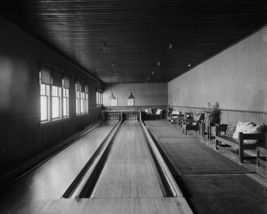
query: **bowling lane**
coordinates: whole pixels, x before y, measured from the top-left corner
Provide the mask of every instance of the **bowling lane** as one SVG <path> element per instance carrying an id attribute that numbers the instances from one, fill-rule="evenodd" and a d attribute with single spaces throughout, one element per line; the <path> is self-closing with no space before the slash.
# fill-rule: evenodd
<path id="1" fill-rule="evenodd" d="M 155 197 L 163 197 L 163 193 L 158 175 L 152 158 L 142 129 L 138 120 L 126 120 L 123 124 L 113 143 L 108 159 L 97 183 L 95 193 L 93 197 L 98 198 L 120 198 Z"/>
<path id="2" fill-rule="evenodd" d="M 112 121 L 108 121 L 99 126 L 80 138 L 74 143 L 59 153 L 54 156 L 46 162 L 16 182 L 5 191 L 4 198 L 0 198 L 0 206 L 6 203 L 6 202 L 11 203 L 15 201 L 34 199 L 34 200 L 43 199 L 60 199 L 64 193 L 89 159 L 118 121 L 114 120 Z"/>

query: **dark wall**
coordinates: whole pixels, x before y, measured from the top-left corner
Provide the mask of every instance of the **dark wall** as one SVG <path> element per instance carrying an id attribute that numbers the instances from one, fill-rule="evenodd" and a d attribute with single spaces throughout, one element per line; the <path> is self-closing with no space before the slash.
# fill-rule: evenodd
<path id="1" fill-rule="evenodd" d="M 65 138 L 97 120 L 101 109 L 100 107 L 96 107 L 96 88 L 103 88 L 100 82 L 83 73 L 82 71 L 55 52 L 29 36 L 16 27 L 10 24 L 4 20 L 0 19 L 0 116 L 0 142 L 1 147 L 0 152 L 0 170 L 8 168 L 18 162 L 55 144 Z M 66 119 L 52 122 L 45 124 L 40 124 L 40 101 L 39 76 L 40 66 L 44 63 L 48 65 L 70 77 L 70 117 Z M 81 80 L 87 83 L 89 87 L 89 114 L 80 116 L 76 116 L 75 111 L 75 80 Z"/>

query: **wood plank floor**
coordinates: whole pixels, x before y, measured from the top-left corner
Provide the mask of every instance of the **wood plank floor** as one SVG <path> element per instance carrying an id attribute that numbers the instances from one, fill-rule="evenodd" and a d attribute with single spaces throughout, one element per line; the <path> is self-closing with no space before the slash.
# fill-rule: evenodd
<path id="1" fill-rule="evenodd" d="M 87 162 L 98 147 L 118 121 L 109 121 L 96 128 L 59 153 L 52 157 L 46 162 L 28 174 L 17 181 L 3 192 L 0 197 L 0 213 L 6 213 L 10 206 L 15 206 L 19 201 L 32 199 L 36 200 L 49 199 L 60 199 L 66 190 Z"/>
<path id="2" fill-rule="evenodd" d="M 48 200 L 44 200 L 34 201 L 34 203 L 30 201 L 23 201 L 11 210 L 8 214 L 187 214 L 191 211 L 184 208 L 186 205 L 186 201 L 182 198 L 131 198 L 101 199 L 91 198 L 89 199 L 81 199 L 78 201 L 74 199 Z"/>
<path id="3" fill-rule="evenodd" d="M 111 150 L 110 155 L 100 177 L 96 193 L 94 197 L 101 198 L 111 198 L 146 197 L 163 197 L 163 194 L 158 176 L 150 154 L 144 134 L 139 122 L 134 120 L 130 120 L 124 122 L 118 135 L 116 138 Z"/>
<path id="4" fill-rule="evenodd" d="M 84 165 L 105 137 L 115 124 L 113 120 L 109 122 L 85 135 L 71 146 L 55 156 L 39 167 L 19 180 L 2 194 L 0 201 L 0 214 L 86 214 L 137 214 L 141 213 L 148 214 L 185 214 L 192 213 L 190 208 L 183 197 L 164 198 L 159 181 L 144 138 L 144 135 L 137 121 L 127 121 L 118 135 L 111 153 L 100 180 L 100 184 L 95 198 L 89 198 L 81 199 L 75 198 L 69 199 L 61 198 L 62 195 Z"/>

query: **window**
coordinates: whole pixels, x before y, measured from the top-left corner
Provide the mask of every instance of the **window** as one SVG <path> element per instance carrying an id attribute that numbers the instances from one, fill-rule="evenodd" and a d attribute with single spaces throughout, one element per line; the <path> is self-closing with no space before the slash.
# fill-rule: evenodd
<path id="1" fill-rule="evenodd" d="M 41 97 L 41 100 L 40 98 L 41 104 L 40 102 L 41 108 L 41 121 L 48 121 L 49 117 L 49 111 L 50 101 L 49 103 L 50 99 L 50 90 L 49 85 L 43 84 L 41 84 L 41 89 L 40 87 L 41 95 L 40 93 Z"/>
<path id="2" fill-rule="evenodd" d="M 96 103 L 97 105 L 102 104 L 103 104 L 103 92 L 102 91 L 98 89 L 96 93 Z"/>
<path id="3" fill-rule="evenodd" d="M 78 115 L 88 113 L 88 86 L 82 83 L 77 81 L 76 84 L 76 114 Z"/>
<path id="4" fill-rule="evenodd" d="M 42 68 L 40 74 L 40 112 L 41 122 L 46 122 L 58 119 L 63 118 L 69 117 L 69 81 L 68 77 L 64 76 L 64 78 L 62 78 L 62 74 L 60 74 L 56 72 L 51 72 L 47 69 L 46 68 Z"/>
<path id="5" fill-rule="evenodd" d="M 52 119 L 59 119 L 61 116 L 61 92 L 62 88 L 56 86 L 52 86 Z"/>
<path id="6" fill-rule="evenodd" d="M 89 106 L 88 105 L 88 86 L 85 86 L 85 96 L 84 103 L 85 113 L 88 113 Z"/>
<path id="7" fill-rule="evenodd" d="M 51 80 L 51 76 L 49 71 L 45 69 L 42 69 L 39 76 L 40 80 L 40 112 L 41 122 L 49 121 L 50 119 L 50 90 Z"/>
<path id="8" fill-rule="evenodd" d="M 63 90 L 62 102 L 63 108 L 62 107 L 63 112 L 62 117 L 63 115 L 63 118 L 69 117 L 69 78 L 65 76 L 64 76 L 62 84 L 63 86 L 62 90 Z"/>
<path id="9" fill-rule="evenodd" d="M 80 82 L 76 82 L 75 86 L 76 96 L 76 113 L 77 115 L 81 114 L 81 110 L 80 105 L 81 107 L 80 103 L 81 105 L 81 96 L 80 98 L 81 94 L 81 86 Z"/>

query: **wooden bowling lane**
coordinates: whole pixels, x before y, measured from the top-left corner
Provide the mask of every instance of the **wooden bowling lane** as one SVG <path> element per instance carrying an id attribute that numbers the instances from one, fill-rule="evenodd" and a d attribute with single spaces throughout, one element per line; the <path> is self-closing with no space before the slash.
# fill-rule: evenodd
<path id="1" fill-rule="evenodd" d="M 188 207 L 184 198 L 118 198 L 104 199 L 100 198 L 85 198 L 80 200 L 72 199 L 48 200 L 44 200 L 36 201 L 33 203 L 26 201 L 21 202 L 18 206 L 14 207 L 8 214 L 192 214 L 191 210 Z"/>
<path id="2" fill-rule="evenodd" d="M 84 166 L 118 121 L 108 121 L 83 136 L 71 145 L 62 151 L 28 174 L 24 176 L 4 191 L 1 196 L 5 196 L 0 198 L 0 206 L 1 208 L 7 205 L 13 206 L 17 203 L 22 200 L 60 199 L 66 190 Z"/>
<path id="3" fill-rule="evenodd" d="M 153 160 L 150 154 L 144 134 L 139 122 L 136 120 L 130 120 L 124 122 L 114 142 L 108 159 L 100 176 L 98 183 L 97 182 L 95 193 L 93 197 L 98 198 L 125 198 L 148 197 L 163 197 L 163 192 Z"/>

